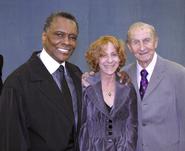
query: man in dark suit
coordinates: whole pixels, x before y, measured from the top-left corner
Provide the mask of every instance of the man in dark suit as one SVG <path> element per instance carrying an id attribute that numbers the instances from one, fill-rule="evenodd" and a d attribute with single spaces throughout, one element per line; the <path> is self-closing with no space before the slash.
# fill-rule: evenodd
<path id="1" fill-rule="evenodd" d="M 1 91 L 3 84 L 2 79 L 2 75 L 3 61 L 3 57 L 4 56 L 0 55 L 0 93 L 1 95 Z"/>
<path id="2" fill-rule="evenodd" d="M 80 123 L 81 97 L 81 70 L 76 66 L 68 62 L 67 61 L 75 49 L 76 48 L 78 32 L 79 33 L 78 24 L 74 16 L 65 12 L 58 12 L 50 14 L 45 23 L 42 38 L 43 48 L 41 52 L 34 52 L 30 59 L 11 74 L 5 81 L 0 101 L 0 150 L 3 151 L 74 151 L 78 150 L 77 136 L 79 131 Z M 63 89 L 63 86 L 58 78 L 59 74 L 58 69 L 61 65 L 64 67 L 66 81 L 70 91 L 70 93 L 67 97 L 66 89 Z"/>
<path id="3" fill-rule="evenodd" d="M 185 84 L 185 68 L 181 65 L 163 58 L 156 53 L 156 51 L 158 44 L 158 37 L 154 27 L 153 26 L 143 22 L 136 22 L 129 27 L 127 38 L 127 44 L 130 51 L 136 58 L 136 62 L 133 63 L 127 66 L 125 69 L 129 74 L 136 89 L 138 100 L 138 140 L 137 151 L 184 151 L 185 149 Z M 146 77 L 142 76 L 144 72 Z"/>

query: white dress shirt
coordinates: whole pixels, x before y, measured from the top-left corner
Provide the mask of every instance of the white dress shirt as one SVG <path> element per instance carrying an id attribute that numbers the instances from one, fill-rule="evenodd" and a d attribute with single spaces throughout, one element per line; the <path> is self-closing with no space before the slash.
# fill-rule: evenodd
<path id="1" fill-rule="evenodd" d="M 149 82 L 153 72 L 157 59 L 157 54 L 155 51 L 154 56 L 151 62 L 145 69 L 146 69 L 148 73 L 147 78 L 148 82 Z M 140 66 L 138 62 L 137 63 L 137 79 L 138 87 L 140 87 L 141 76 L 140 73 L 143 68 Z"/>

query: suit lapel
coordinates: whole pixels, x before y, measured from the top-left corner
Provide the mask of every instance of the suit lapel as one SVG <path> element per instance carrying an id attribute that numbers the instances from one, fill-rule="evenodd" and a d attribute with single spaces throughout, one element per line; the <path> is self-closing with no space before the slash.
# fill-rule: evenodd
<path id="1" fill-rule="evenodd" d="M 119 81 L 116 81 L 116 91 L 115 100 L 113 108 L 114 109 L 110 111 L 112 112 L 110 112 L 112 117 L 114 117 L 119 110 L 120 112 L 120 108 L 122 108 L 124 104 L 125 104 L 128 99 L 129 91 L 130 91 L 127 86 L 124 85 L 119 83 Z"/>
<path id="2" fill-rule="evenodd" d="M 110 118 L 115 116 L 115 115 L 125 103 L 125 102 L 127 99 L 127 98 L 129 91 L 125 86 L 119 83 L 119 81 L 116 81 L 116 88 L 115 101 L 113 106 L 113 110 L 112 108 L 110 114 L 107 109 L 104 101 L 103 94 L 101 87 L 101 83 L 100 81 L 95 84 L 90 86 L 92 86 L 92 92 L 87 95 L 91 95 L 88 97 L 92 99 L 91 100 L 98 110 L 104 114 L 106 116 Z"/>
<path id="3" fill-rule="evenodd" d="M 92 92 L 88 93 L 89 97 L 90 98 L 92 103 L 96 106 L 96 108 L 106 116 L 110 117 L 109 114 L 108 110 L 106 108 L 105 101 L 104 103 L 103 93 L 101 87 L 101 81 L 100 81 L 95 84 L 91 85 L 92 87 Z"/>
<path id="4" fill-rule="evenodd" d="M 160 82 L 164 75 L 165 68 L 163 63 L 161 62 L 163 62 L 161 57 L 158 56 L 157 59 L 156 66 L 155 64 L 154 70 L 153 72 L 150 80 L 146 91 L 143 99 L 143 101 L 145 97 L 146 99 L 149 94 L 150 96 L 150 94 L 157 86 Z"/>
<path id="5" fill-rule="evenodd" d="M 82 75 L 81 71 L 80 71 L 75 67 L 69 63 L 67 61 L 66 63 L 66 67 L 69 73 L 71 78 L 72 78 L 74 86 L 76 91 L 77 99 L 77 105 L 78 113 L 78 117 L 81 117 L 81 112 L 82 100 L 81 102 L 82 98 L 82 93 L 81 78 L 81 73 Z M 81 122 L 81 118 L 78 118 L 78 128 L 77 128 L 79 131 L 80 125 L 79 125 Z"/>
<path id="6" fill-rule="evenodd" d="M 133 64 L 128 65 L 126 69 L 126 73 L 127 71 L 131 79 L 131 81 L 133 84 L 137 94 L 137 100 L 139 105 L 141 102 L 141 98 L 139 93 L 139 89 L 137 79 L 137 64 L 135 63 L 131 63 Z"/>
<path id="7" fill-rule="evenodd" d="M 164 75 L 164 73 L 165 67 L 163 63 L 163 59 L 159 56 L 157 58 L 156 66 L 155 64 L 154 70 L 152 74 L 151 78 L 146 91 L 142 101 L 145 101 L 145 97 L 146 99 L 149 94 L 150 96 L 150 94 L 157 86 L 160 82 Z M 138 101 L 139 102 L 141 101 L 140 97 L 138 84 L 137 81 L 137 66 L 135 62 L 134 64 L 132 64 L 128 71 L 129 74 L 132 80 L 132 84 L 133 83 L 137 93 Z"/>
<path id="8" fill-rule="evenodd" d="M 38 91 L 40 91 L 49 99 L 45 101 L 49 101 L 55 104 L 56 108 L 57 108 L 71 121 L 73 121 L 73 113 L 69 106 L 67 101 L 65 98 L 65 96 L 62 96 L 62 94 L 60 90 L 57 85 L 52 76 L 47 70 L 46 68 L 41 61 L 36 55 L 33 55 L 28 64 L 31 71 L 31 73 L 30 71 L 32 83 L 33 81 L 35 85 L 35 88 L 38 88 Z"/>
<path id="9" fill-rule="evenodd" d="M 139 89 L 137 79 L 137 70 L 136 63 L 135 63 L 133 64 L 132 64 L 128 72 L 130 77 L 131 77 L 132 82 L 135 88 L 138 98 L 140 98 Z"/>
<path id="10" fill-rule="evenodd" d="M 82 93 L 81 78 L 81 72 L 75 68 L 71 66 L 67 61 L 66 63 L 66 67 L 69 73 L 71 78 L 72 78 L 74 85 L 77 95 L 77 99 L 80 104 L 79 106 L 81 107 L 81 101 Z"/>

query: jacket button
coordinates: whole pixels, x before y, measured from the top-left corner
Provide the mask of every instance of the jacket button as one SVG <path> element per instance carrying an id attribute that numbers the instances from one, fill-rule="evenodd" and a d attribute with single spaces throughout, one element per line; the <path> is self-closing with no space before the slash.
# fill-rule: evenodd
<path id="1" fill-rule="evenodd" d="M 109 119 L 109 123 L 112 123 L 112 120 Z"/>
<path id="2" fill-rule="evenodd" d="M 113 140 L 109 138 L 107 141 L 110 143 L 114 141 Z"/>
<path id="3" fill-rule="evenodd" d="M 111 129 L 112 129 L 112 125 L 109 125 L 108 128 Z"/>
<path id="4" fill-rule="evenodd" d="M 147 124 L 146 123 L 142 123 L 142 126 L 146 126 Z"/>

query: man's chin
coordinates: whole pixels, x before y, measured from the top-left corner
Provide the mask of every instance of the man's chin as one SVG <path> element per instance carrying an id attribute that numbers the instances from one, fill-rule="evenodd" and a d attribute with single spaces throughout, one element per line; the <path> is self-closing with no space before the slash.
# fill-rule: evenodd
<path id="1" fill-rule="evenodd" d="M 61 59 L 61 60 L 66 61 L 70 58 L 69 57 L 67 54 L 67 56 L 63 56 Z"/>

